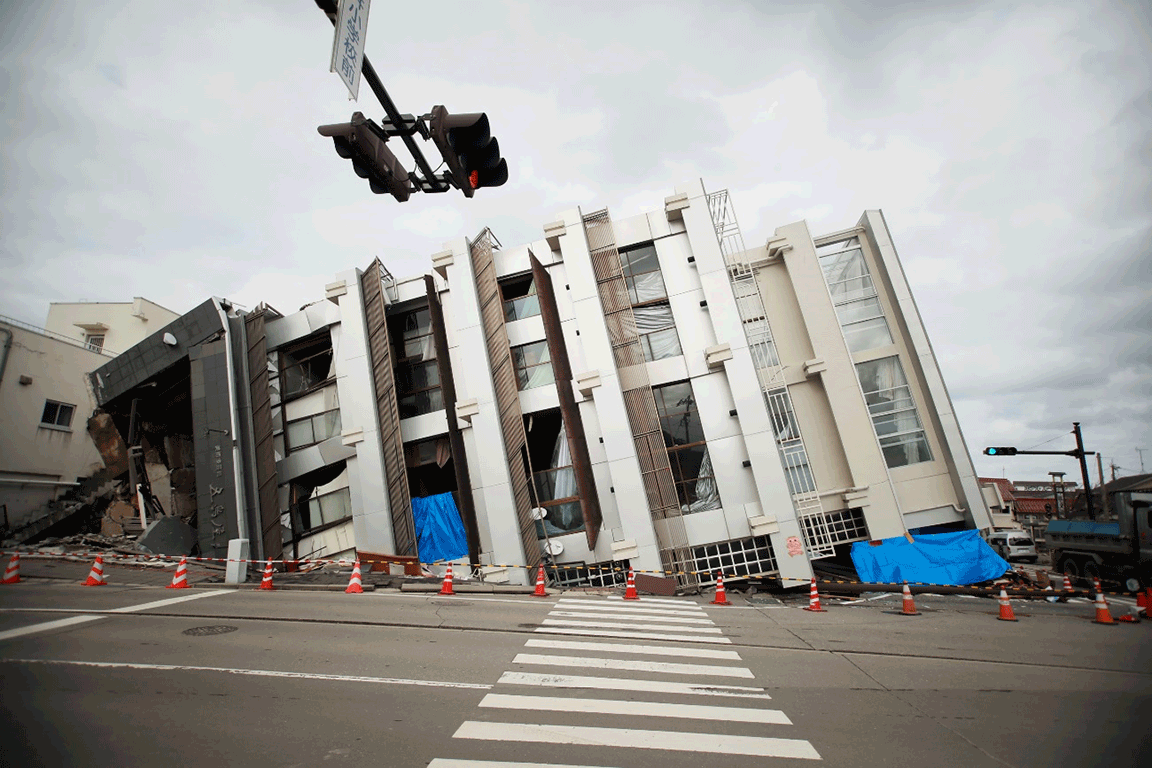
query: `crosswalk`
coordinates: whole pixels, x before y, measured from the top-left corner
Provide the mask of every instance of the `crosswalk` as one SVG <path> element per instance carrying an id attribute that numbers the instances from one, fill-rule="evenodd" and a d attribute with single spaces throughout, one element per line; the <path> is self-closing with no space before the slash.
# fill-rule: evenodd
<path id="1" fill-rule="evenodd" d="M 477 716 L 462 723 L 454 733 L 451 752 L 487 757 L 498 751 L 500 759 L 435 758 L 428 768 L 610 768 L 603 761 L 608 754 L 616 765 L 670 765 L 671 753 L 707 754 L 714 764 L 747 765 L 747 757 L 822 760 L 810 741 L 791 737 L 792 722 L 785 712 L 771 707 L 771 697 L 764 688 L 734 682 L 755 680 L 737 651 L 722 647 L 731 643 L 702 607 L 686 600 L 652 598 L 623 602 L 620 598 L 561 597 L 512 663 L 516 668 L 505 671 L 479 704 Z M 554 762 L 522 762 L 544 753 Z"/>

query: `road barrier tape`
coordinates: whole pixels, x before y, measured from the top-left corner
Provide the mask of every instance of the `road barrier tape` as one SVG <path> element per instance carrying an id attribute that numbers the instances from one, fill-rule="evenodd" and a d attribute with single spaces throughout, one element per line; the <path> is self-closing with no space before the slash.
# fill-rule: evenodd
<path id="1" fill-rule="evenodd" d="M 80 552 L 52 552 L 7 550 L 0 552 L 0 557 L 8 557 L 18 553 L 22 559 L 78 559 L 93 558 L 100 554 L 105 560 L 130 560 L 176 566 L 182 556 L 113 553 L 100 551 Z M 237 563 L 264 566 L 268 563 L 314 568 L 334 564 L 341 566 L 353 567 L 357 559 L 235 559 L 186 556 L 189 564 L 196 562 L 213 563 Z M 783 577 L 766 574 L 736 574 L 718 570 L 696 571 L 678 571 L 630 569 L 636 574 L 663 576 L 714 576 L 721 573 L 728 580 L 766 576 L 782 583 L 791 582 L 797 585 L 809 585 L 812 578 Z M 580 570 L 595 571 L 602 575 L 606 573 L 616 573 L 626 576 L 630 568 L 576 564 L 545 564 L 545 571 L 576 571 Z M 818 579 L 817 584 L 838 584 L 884 586 L 900 586 L 903 584 L 886 584 L 844 579 Z M 980 591 L 994 588 L 969 585 L 938 584 L 925 582 L 906 582 L 912 587 L 932 587 L 963 588 Z M 1067 596 L 1066 592 L 1053 592 L 1040 587 L 1011 587 L 1012 592 L 1034 592 L 1041 596 Z M 399 565 L 417 565 L 421 568 L 446 565 L 447 561 L 431 563 L 404 561 L 373 561 L 361 558 L 360 563 L 387 562 Z M 499 564 L 481 564 L 479 568 L 516 569 L 536 570 L 539 565 Z M 1105 591 L 1105 595 L 1130 596 L 1129 592 Z M 617 585 L 606 585 L 606 589 Z"/>

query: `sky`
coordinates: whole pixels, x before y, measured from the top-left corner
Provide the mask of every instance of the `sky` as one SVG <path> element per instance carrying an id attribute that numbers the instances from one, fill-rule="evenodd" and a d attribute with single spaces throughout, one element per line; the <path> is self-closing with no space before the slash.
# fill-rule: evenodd
<path id="1" fill-rule="evenodd" d="M 357 103 L 329 67 L 334 31 L 312 0 L 202 0 L 197 3 L 100 1 L 34 3 L 0 0 L 0 80 L 5 95 L 0 133 L 0 313 L 39 326 L 53 301 L 127 301 L 141 295 L 180 313 L 216 294 L 250 308 L 264 300 L 284 313 L 321 298 L 336 273 L 379 257 L 398 278 L 424 273 L 445 241 L 490 227 L 505 246 L 534 241 L 561 210 L 608 208 L 614 219 L 658 208 L 677 184 L 702 177 L 706 190 L 729 189 L 747 245 L 761 244 L 781 225 L 805 218 L 814 235 L 853 227 L 864 209 L 883 209 L 979 475 L 1044 481 L 1052 470 L 1080 479 L 1076 460 L 1058 456 L 984 457 L 984 445 L 1070 451 L 1072 421 L 1081 421 L 1086 443 L 1122 476 L 1152 467 L 1152 4 L 1143 1 L 1015 3 L 647 2 L 375 2 L 368 22 L 367 54 L 401 113 L 426 114 L 438 103 L 452 112 L 486 111 L 511 171 L 508 184 L 476 193 L 414 194 L 406 204 L 372 193 L 315 129 L 360 111 L 377 120 L 384 113 L 364 83 Z M 389 145 L 411 169 L 410 155 L 396 140 Z M 430 141 L 421 147 L 435 166 L 439 156 Z"/>

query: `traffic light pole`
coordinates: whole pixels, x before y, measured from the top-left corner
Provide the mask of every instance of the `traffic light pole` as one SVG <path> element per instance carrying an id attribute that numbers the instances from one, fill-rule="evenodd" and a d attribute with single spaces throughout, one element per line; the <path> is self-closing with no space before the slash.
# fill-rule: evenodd
<path id="1" fill-rule="evenodd" d="M 1014 448 L 986 448 L 983 452 L 987 455 L 1059 455 L 1074 457 L 1078 459 L 1080 464 L 1084 486 L 1086 506 L 1086 510 L 1090 519 L 1095 519 L 1095 513 L 1087 464 L 1085 456 L 1097 454 L 1093 451 L 1085 451 L 1079 422 L 1074 422 L 1073 433 L 1076 439 L 1076 449 L 1072 451 L 1046 451 L 1018 450 Z"/>
<path id="2" fill-rule="evenodd" d="M 390 135 L 398 135 L 402 139 L 424 175 L 423 180 L 415 174 L 410 174 L 410 178 L 424 192 L 445 192 L 451 188 L 447 182 L 437 178 L 432 168 L 424 157 L 412 135 L 419 129 L 414 125 L 411 131 L 403 129 L 413 121 L 401 114 L 387 93 L 365 54 L 363 61 L 362 75 L 380 102 L 391 123 Z M 337 12 L 336 0 L 314 0 L 335 27 Z"/>

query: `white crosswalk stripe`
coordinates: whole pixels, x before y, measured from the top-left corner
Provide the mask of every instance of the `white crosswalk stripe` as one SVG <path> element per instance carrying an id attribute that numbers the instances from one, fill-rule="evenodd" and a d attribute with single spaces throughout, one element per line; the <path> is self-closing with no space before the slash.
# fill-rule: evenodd
<path id="1" fill-rule="evenodd" d="M 746 698 L 771 699 L 763 688 L 747 686 L 700 684 L 693 683 L 570 675 L 555 675 L 531 673 L 505 672 L 498 681 L 499 684 L 568 688 L 619 690 L 642 692 L 702 695 L 711 696 L 729 696 Z"/>
<path id="2" fill-rule="evenodd" d="M 542 633 L 624 639 L 663 640 L 680 642 L 731 644 L 731 639 L 721 636 L 686 636 L 667 633 L 615 631 L 598 629 L 580 629 L 560 627 L 540 627 L 533 631 L 537 633 Z"/>
<path id="3" fill-rule="evenodd" d="M 662 613 L 692 615 L 707 615 L 699 606 L 685 607 L 687 606 L 676 607 L 665 605 L 655 605 L 647 603 L 639 604 L 635 602 L 622 603 L 611 603 L 601 600 L 579 600 L 567 598 L 561 598 L 557 603 L 557 607 L 570 608 L 588 608 L 598 610 L 638 611 L 652 613 Z"/>
<path id="4" fill-rule="evenodd" d="M 619 614 L 607 613 L 594 613 L 586 610 L 578 611 L 563 611 L 553 610 L 547 615 L 562 617 L 588 619 L 621 620 L 658 621 L 664 623 L 708 625 L 715 625 L 710 619 L 703 618 L 676 616 L 655 616 L 643 614 L 627 613 Z"/>
<path id="5" fill-rule="evenodd" d="M 512 661 L 517 664 L 527 664 L 561 666 L 598 669 L 624 670 L 686 675 L 704 675 L 730 677 L 753 678 L 753 673 L 747 668 L 711 665 L 645 661 L 568 656 L 559 656 L 536 654 L 518 654 Z"/>
<path id="6" fill-rule="evenodd" d="M 542 625 L 553 626 L 598 627 L 613 629 L 640 630 L 665 630 L 677 632 L 685 632 L 719 634 L 723 631 L 719 628 L 713 627 L 681 626 L 654 624 L 643 624 L 631 622 L 589 621 L 584 621 L 564 619 L 546 619 L 542 621 Z"/>
<path id="7" fill-rule="evenodd" d="M 701 648 L 686 648 L 662 646 L 599 642 L 564 641 L 537 639 L 530 639 L 525 643 L 526 647 L 544 648 L 564 650 L 585 650 L 642 655 L 651 655 L 740 660 L 739 654 L 735 651 L 720 650 Z"/>
<path id="8" fill-rule="evenodd" d="M 487 694 L 480 703 L 479 707 L 542 711 L 579 712 L 601 714 L 630 715 L 642 715 L 646 717 L 662 717 L 789 725 L 791 721 L 779 710 L 655 702 L 638 702 L 617 700 L 499 694 Z"/>

